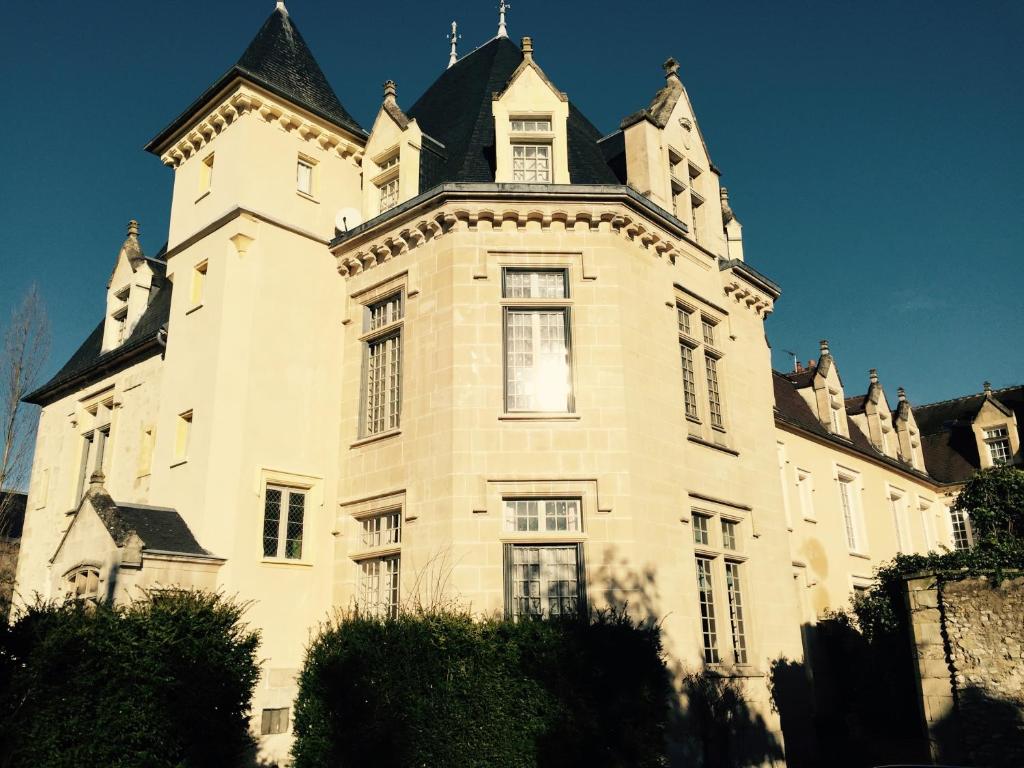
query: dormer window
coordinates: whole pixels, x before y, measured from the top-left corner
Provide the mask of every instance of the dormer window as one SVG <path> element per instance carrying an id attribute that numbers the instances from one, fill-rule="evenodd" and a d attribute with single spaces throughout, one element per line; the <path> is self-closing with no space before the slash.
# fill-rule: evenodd
<path id="1" fill-rule="evenodd" d="M 687 187 L 681 176 L 686 177 L 686 169 L 683 156 L 674 150 L 669 149 L 669 164 L 672 206 L 672 212 L 678 218 L 682 219 L 685 215 L 685 200 L 683 196 Z"/>
<path id="2" fill-rule="evenodd" d="M 984 430 L 984 439 L 989 453 L 989 457 L 993 466 L 1002 466 L 1010 463 L 1011 457 L 1011 450 L 1008 429 L 1006 425 Z"/>
<path id="3" fill-rule="evenodd" d="M 704 197 L 698 192 L 699 178 L 702 172 L 692 164 L 688 164 L 688 169 L 690 192 L 690 222 L 692 239 L 697 240 L 701 231 L 700 222 L 701 212 L 700 210 L 704 203 Z"/>
<path id="4" fill-rule="evenodd" d="M 400 192 L 399 168 L 400 164 L 400 154 L 397 149 L 382 156 L 375 161 L 380 171 L 374 181 L 378 189 L 379 204 L 377 212 L 382 213 L 398 205 Z"/>
<path id="5" fill-rule="evenodd" d="M 829 404 L 831 427 L 832 432 L 836 434 L 842 434 L 840 423 L 840 406 L 837 395 L 829 392 Z"/>
<path id="6" fill-rule="evenodd" d="M 114 324 L 114 338 L 116 344 L 120 344 L 125 340 L 127 333 L 128 300 L 130 295 L 130 286 L 127 286 L 114 294 L 115 304 L 114 308 L 111 314 L 111 318 Z"/>
<path id="7" fill-rule="evenodd" d="M 514 133 L 529 132 L 551 132 L 551 119 L 511 119 L 511 131 Z"/>
<path id="8" fill-rule="evenodd" d="M 552 123 L 550 118 L 534 118 L 511 118 L 510 123 L 513 181 L 528 183 L 551 183 L 553 179 L 552 174 Z"/>

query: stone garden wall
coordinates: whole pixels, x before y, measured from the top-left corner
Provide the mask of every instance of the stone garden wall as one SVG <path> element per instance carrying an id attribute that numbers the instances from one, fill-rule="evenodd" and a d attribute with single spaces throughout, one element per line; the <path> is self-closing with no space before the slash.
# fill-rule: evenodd
<path id="1" fill-rule="evenodd" d="M 911 616 L 914 651 L 920 684 L 921 704 L 934 759 L 991 767 L 1024 765 L 1024 577 L 1004 578 L 998 582 L 989 577 L 939 580 L 931 574 L 907 580 L 908 606 Z"/>

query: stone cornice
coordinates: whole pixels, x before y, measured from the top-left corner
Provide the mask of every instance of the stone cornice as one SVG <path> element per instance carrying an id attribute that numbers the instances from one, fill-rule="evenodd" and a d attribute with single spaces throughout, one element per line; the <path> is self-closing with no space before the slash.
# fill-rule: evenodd
<path id="1" fill-rule="evenodd" d="M 702 249 L 680 248 L 687 231 L 685 225 L 628 187 L 612 185 L 454 184 L 441 185 L 340 236 L 330 245 L 338 261 L 339 272 L 345 275 L 368 269 L 455 229 L 477 230 L 482 227 L 493 229 L 514 225 L 517 230 L 602 231 L 618 234 L 659 257 L 666 256 L 673 262 L 682 255 L 705 268 L 713 266 L 716 257 Z M 549 211 L 537 209 L 537 204 L 544 204 Z"/>
<path id="2" fill-rule="evenodd" d="M 246 114 L 251 114 L 268 123 L 277 123 L 284 131 L 293 132 L 307 142 L 316 142 L 324 151 L 335 152 L 343 159 L 350 158 L 357 165 L 362 164 L 363 146 L 341 132 L 333 129 L 324 121 L 273 96 L 269 92 L 238 79 L 203 117 L 195 119 L 161 150 L 160 158 L 165 165 L 175 168 L 202 149 L 214 138 Z"/>
<path id="3" fill-rule="evenodd" d="M 721 266 L 724 273 L 727 269 L 727 274 L 723 280 L 723 287 L 726 294 L 732 297 L 735 302 L 744 304 L 761 317 L 766 317 L 774 310 L 774 300 L 780 295 L 775 286 L 759 279 L 757 273 L 743 267 L 742 262 L 723 262 Z"/>

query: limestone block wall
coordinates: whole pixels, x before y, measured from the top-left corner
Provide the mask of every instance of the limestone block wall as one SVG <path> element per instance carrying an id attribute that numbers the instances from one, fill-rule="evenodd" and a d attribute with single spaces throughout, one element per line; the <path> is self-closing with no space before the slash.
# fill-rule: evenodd
<path id="1" fill-rule="evenodd" d="M 931 575 L 908 580 L 907 591 L 912 629 L 913 649 L 918 671 L 922 709 L 933 758 L 994 767 L 1024 765 L 1024 575 L 998 581 L 984 576 L 941 583 Z"/>

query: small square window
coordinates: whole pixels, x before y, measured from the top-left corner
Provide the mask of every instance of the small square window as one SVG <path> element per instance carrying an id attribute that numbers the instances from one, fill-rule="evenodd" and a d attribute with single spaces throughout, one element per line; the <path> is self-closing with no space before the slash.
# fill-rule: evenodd
<path id="1" fill-rule="evenodd" d="M 692 335 L 691 325 L 692 311 L 680 304 L 677 304 L 677 323 L 679 333 L 689 336 Z"/>
<path id="2" fill-rule="evenodd" d="M 262 709 L 261 735 L 279 734 L 288 732 L 289 724 L 289 708 Z"/>
<path id="3" fill-rule="evenodd" d="M 192 275 L 192 280 L 190 290 L 190 297 L 191 307 L 197 307 L 203 303 L 205 291 L 205 284 L 208 268 L 208 261 L 205 260 L 195 266 Z"/>
<path id="4" fill-rule="evenodd" d="M 722 535 L 722 543 L 723 549 L 736 551 L 738 548 L 738 540 L 737 523 L 734 521 L 722 519 L 721 523 Z"/>
<path id="5" fill-rule="evenodd" d="M 307 158 L 300 157 L 297 162 L 296 170 L 297 174 L 297 190 L 302 193 L 311 196 L 313 195 L 314 187 L 314 181 L 313 176 L 315 163 Z"/>
<path id="6" fill-rule="evenodd" d="M 367 518 L 362 520 L 362 545 L 367 548 L 393 546 L 401 543 L 401 512 L 396 510 Z"/>
<path id="7" fill-rule="evenodd" d="M 709 519 L 706 515 L 694 514 L 692 518 L 694 542 L 699 545 L 710 545 Z"/>
<path id="8" fill-rule="evenodd" d="M 201 194 L 208 192 L 212 186 L 214 163 L 214 154 L 212 153 L 203 158 L 200 168 L 199 189 Z"/>
<path id="9" fill-rule="evenodd" d="M 193 420 L 193 411 L 191 410 L 178 415 L 175 444 L 175 451 L 174 455 L 176 461 L 183 461 L 187 459 L 188 455 L 190 440 L 190 436 Z"/>

